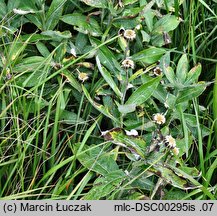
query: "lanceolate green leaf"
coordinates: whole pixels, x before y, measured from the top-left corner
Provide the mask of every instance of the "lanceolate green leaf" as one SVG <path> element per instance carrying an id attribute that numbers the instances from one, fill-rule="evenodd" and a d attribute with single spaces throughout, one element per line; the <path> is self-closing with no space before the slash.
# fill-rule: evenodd
<path id="1" fill-rule="evenodd" d="M 179 25 L 180 21 L 176 16 L 168 14 L 168 15 L 165 16 L 155 23 L 153 31 L 156 32 L 160 33 L 172 31 L 173 30 Z"/>
<path id="2" fill-rule="evenodd" d="M 69 82 L 70 85 L 74 88 L 80 92 L 82 91 L 81 87 L 79 83 L 72 74 L 73 73 L 70 73 L 66 68 L 61 74 L 65 77 L 66 77 Z"/>
<path id="3" fill-rule="evenodd" d="M 165 53 L 165 50 L 161 48 L 151 47 L 149 48 L 144 50 L 139 52 L 139 53 L 134 54 L 132 57 L 133 60 L 135 61 L 139 61 L 143 63 L 150 64 L 151 64 L 159 60 L 161 56 Z"/>
<path id="4" fill-rule="evenodd" d="M 155 78 L 139 87 L 129 98 L 126 103 L 127 104 L 131 104 L 140 105 L 146 101 L 148 99 L 149 99 L 154 92 L 154 91 L 157 87 L 161 79 L 161 75 L 160 77 Z"/>
<path id="5" fill-rule="evenodd" d="M 188 61 L 186 53 L 185 55 L 184 53 L 178 62 L 177 68 L 176 71 L 177 80 L 181 83 L 184 83 L 185 80 L 187 75 L 188 69 Z"/>
<path id="6" fill-rule="evenodd" d="M 95 102 L 90 96 L 86 88 L 82 85 L 82 88 L 85 95 L 94 108 L 96 109 L 103 114 L 115 122 L 119 125 L 119 120 L 114 117 L 109 111 L 108 108 L 107 108 L 104 106 Z"/>
<path id="7" fill-rule="evenodd" d="M 97 65 L 100 72 L 103 77 L 108 84 L 113 90 L 120 99 L 122 96 L 122 94 L 118 88 L 116 84 L 112 78 L 111 74 L 102 66 L 98 57 L 97 55 L 96 59 Z"/>
<path id="8" fill-rule="evenodd" d="M 163 66 L 163 71 L 166 77 L 171 84 L 175 84 L 176 80 L 175 79 L 175 74 L 173 68 L 169 66 L 167 67 Z"/>
<path id="9" fill-rule="evenodd" d="M 56 26 L 59 21 L 60 17 L 62 14 L 63 7 L 65 3 L 68 0 L 53 0 L 46 15 L 46 30 L 53 30 L 55 26 Z"/>
<path id="10" fill-rule="evenodd" d="M 202 68 L 201 64 L 199 62 L 199 64 L 195 66 L 188 72 L 187 77 L 185 84 L 191 84 L 198 81 L 198 77 L 200 76 Z"/>
<path id="11" fill-rule="evenodd" d="M 2 19 L 5 15 L 7 13 L 7 9 L 6 5 L 4 1 L 1 1 L 0 4 L 0 20 L 2 20 Z"/>
<path id="12" fill-rule="evenodd" d="M 184 90 L 180 91 L 178 97 L 176 101 L 177 104 L 182 102 L 187 101 L 199 96 L 205 89 L 206 88 L 206 84 L 204 83 L 200 83 L 202 84 L 197 84 L 193 85 L 190 87 L 186 87 Z"/>
<path id="13" fill-rule="evenodd" d="M 79 31 L 79 32 L 86 33 L 86 34 L 89 33 L 94 36 L 99 36 L 103 33 L 102 32 L 99 25 L 97 21 L 93 18 L 92 17 L 87 20 L 87 16 L 84 15 L 80 13 L 74 12 L 76 13 L 70 14 L 65 15 L 60 19 L 64 22 L 70 25 L 73 25 L 75 29 Z"/>
<path id="14" fill-rule="evenodd" d="M 117 75 L 119 72 L 120 70 L 121 69 L 115 66 L 119 64 L 118 61 L 116 59 L 115 55 L 113 53 L 108 47 L 104 45 L 105 46 L 101 46 L 97 51 L 97 55 L 99 59 L 101 64 L 107 68 L 113 74 Z M 90 40 L 92 45 L 95 46 L 99 46 L 101 43 L 101 41 L 95 38 L 91 38 Z"/>

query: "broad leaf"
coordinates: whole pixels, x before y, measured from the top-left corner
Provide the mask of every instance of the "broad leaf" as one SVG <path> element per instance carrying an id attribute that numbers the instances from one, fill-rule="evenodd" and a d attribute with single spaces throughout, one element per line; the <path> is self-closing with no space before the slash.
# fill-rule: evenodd
<path id="1" fill-rule="evenodd" d="M 178 62 L 177 68 L 176 71 L 177 80 L 181 83 L 184 83 L 185 80 L 187 75 L 188 69 L 188 61 L 186 53 L 185 55 L 184 53 Z"/>
<path id="2" fill-rule="evenodd" d="M 119 169 L 118 166 L 115 161 L 112 154 L 107 153 L 102 150 L 102 148 L 98 147 L 91 148 L 94 146 L 89 146 L 85 145 L 82 151 L 84 153 L 80 153 L 77 157 L 80 163 L 85 167 L 90 170 L 97 172 L 98 174 L 105 175 L 113 171 L 115 171 Z"/>
<path id="3" fill-rule="evenodd" d="M 189 71 L 187 75 L 186 82 L 183 84 L 189 85 L 187 84 L 191 84 L 198 81 L 198 77 L 200 76 L 202 68 L 201 64 L 199 62 L 199 64 L 195 66 Z"/>
<path id="4" fill-rule="evenodd" d="M 130 104 L 140 105 L 146 101 L 148 99 L 149 99 L 154 92 L 154 91 L 157 87 L 161 79 L 161 77 L 157 77 L 139 87 L 136 91 L 132 93 L 132 94 L 129 98 L 126 103 L 127 105 Z"/>
<path id="5" fill-rule="evenodd" d="M 154 63 L 160 59 L 161 57 L 165 52 L 165 50 L 161 48 L 151 47 L 133 55 L 132 58 L 134 61 L 138 61 L 146 64 L 150 64 Z"/>
<path id="6" fill-rule="evenodd" d="M 49 36 L 51 40 L 52 39 L 54 41 L 60 42 L 65 39 L 68 39 L 72 37 L 71 32 L 67 30 L 67 31 L 62 32 L 58 31 L 46 30 L 48 31 L 44 31 L 40 34 L 42 35 Z"/>
<path id="7" fill-rule="evenodd" d="M 166 15 L 158 21 L 156 22 L 154 26 L 153 31 L 154 32 L 160 33 L 167 32 L 174 30 L 179 25 L 180 21 L 177 17 L 173 15 L 168 14 Z"/>
<path id="8" fill-rule="evenodd" d="M 102 35 L 102 33 L 99 25 L 97 21 L 93 18 L 92 17 L 88 19 L 87 17 L 80 13 L 74 12 L 73 14 L 69 14 L 65 15 L 61 18 L 62 21 L 66 23 L 74 26 L 74 28 L 80 32 L 87 34 L 88 33 L 92 35 L 93 36 L 98 36 Z"/>
<path id="9" fill-rule="evenodd" d="M 175 187 L 182 189 L 191 189 L 195 188 L 195 186 L 189 183 L 188 182 L 188 181 L 182 178 L 175 174 L 175 172 L 165 166 L 154 165 L 150 170 L 151 171 L 161 178 L 166 182 L 170 184 Z"/>
<path id="10" fill-rule="evenodd" d="M 183 88 L 185 89 L 180 91 L 179 90 L 179 95 L 178 95 L 176 103 L 178 104 L 179 103 L 187 101 L 199 96 L 199 94 L 200 96 L 205 89 L 206 89 L 206 84 L 204 83 L 200 83 L 202 84 L 197 84 L 193 85 L 190 87 Z"/>
<path id="11" fill-rule="evenodd" d="M 118 188 L 121 183 L 126 177 L 125 173 L 121 170 L 116 170 L 118 171 L 114 171 L 107 174 L 102 177 L 98 177 L 94 183 L 94 184 L 90 191 L 85 195 L 84 199 L 87 200 L 98 200 L 105 197 L 110 194 Z"/>
<path id="12" fill-rule="evenodd" d="M 175 74 L 173 68 L 169 66 L 167 67 L 166 68 L 163 64 L 163 71 L 167 79 L 171 84 L 175 84 L 176 79 L 175 78 Z"/>
<path id="13" fill-rule="evenodd" d="M 143 158 L 146 154 L 146 143 L 144 139 L 138 136 L 132 136 L 126 135 L 125 131 L 123 129 L 119 128 L 113 128 L 112 130 L 108 131 L 104 134 L 104 138 L 118 145 L 124 146 L 124 147 L 128 149 L 132 152 L 137 154 Z"/>
<path id="14" fill-rule="evenodd" d="M 51 4 L 47 13 L 46 14 L 46 30 L 53 30 L 56 25 L 57 25 L 62 14 L 63 7 L 65 3 L 68 0 L 52 0 Z"/>
<path id="15" fill-rule="evenodd" d="M 126 104 L 122 105 L 118 105 L 118 109 L 120 113 L 125 114 L 130 113 L 135 111 L 136 107 L 136 105 L 134 104 Z"/>

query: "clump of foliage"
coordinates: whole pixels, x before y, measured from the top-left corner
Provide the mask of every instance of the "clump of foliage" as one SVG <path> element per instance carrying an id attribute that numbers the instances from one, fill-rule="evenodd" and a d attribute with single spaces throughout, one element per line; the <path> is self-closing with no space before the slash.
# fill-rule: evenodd
<path id="1" fill-rule="evenodd" d="M 213 133 L 215 124 L 205 104 L 198 101 L 211 82 L 199 81 L 203 66 L 198 62 L 194 45 L 187 50 L 176 50 L 180 45 L 177 41 L 177 32 L 187 24 L 189 17 L 182 17 L 182 8 L 186 10 L 188 5 L 185 1 L 167 0 L 120 0 L 116 1 L 94 0 L 54 0 L 50 1 L 36 0 L 9 0 L 0 2 L 0 52 L 1 56 L 0 65 L 1 70 L 0 85 L 0 121 L 1 125 L 0 136 L 0 196 L 9 199 L 41 199 L 45 198 L 56 199 L 215 199 L 217 191 L 214 176 L 217 165 Z M 204 9 L 213 12 L 208 5 L 201 3 Z M 188 55 L 192 48 L 193 54 Z"/>

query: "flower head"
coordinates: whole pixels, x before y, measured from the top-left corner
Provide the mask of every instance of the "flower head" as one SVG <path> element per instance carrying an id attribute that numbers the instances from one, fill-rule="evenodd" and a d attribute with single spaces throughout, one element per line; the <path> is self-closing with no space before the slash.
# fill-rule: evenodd
<path id="1" fill-rule="evenodd" d="M 134 62 L 134 61 L 130 59 L 126 59 L 122 62 L 122 66 L 126 68 L 130 68 L 134 69 L 134 65 L 135 67 Z"/>
<path id="2" fill-rule="evenodd" d="M 129 30 L 125 30 L 124 33 L 124 37 L 129 40 L 134 40 L 136 38 L 136 34 L 134 30 L 133 30 L 127 29 Z"/>
<path id="3" fill-rule="evenodd" d="M 79 72 L 78 77 L 78 79 L 82 81 L 83 82 L 87 80 L 89 78 L 87 73 L 81 72 Z"/>
<path id="4" fill-rule="evenodd" d="M 159 113 L 158 113 L 156 114 L 155 114 L 153 118 L 156 123 L 160 125 L 165 123 L 166 120 L 164 115 Z"/>
<path id="5" fill-rule="evenodd" d="M 156 76 L 160 76 L 162 73 L 162 69 L 161 68 L 157 66 L 158 67 L 155 67 L 153 71 Z"/>
<path id="6" fill-rule="evenodd" d="M 176 146 L 176 141 L 171 135 L 167 135 L 165 138 L 165 145 L 170 148 L 173 148 L 173 150 Z"/>
<path id="7" fill-rule="evenodd" d="M 178 155 L 179 153 L 179 148 L 175 147 L 174 146 L 173 150 L 172 150 L 174 155 Z"/>

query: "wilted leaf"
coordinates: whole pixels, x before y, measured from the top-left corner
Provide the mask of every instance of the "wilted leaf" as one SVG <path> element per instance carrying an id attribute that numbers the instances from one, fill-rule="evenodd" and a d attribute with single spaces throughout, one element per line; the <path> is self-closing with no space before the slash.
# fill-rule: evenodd
<path id="1" fill-rule="evenodd" d="M 123 129 L 119 128 L 115 128 L 109 131 L 108 131 L 104 134 L 104 138 L 118 145 L 121 145 L 125 147 L 131 151 L 132 152 L 134 152 L 144 158 L 144 157 L 146 153 L 146 143 L 143 138 L 142 138 L 138 136 L 128 136 Z"/>
<path id="2" fill-rule="evenodd" d="M 179 177 L 179 176 L 175 174 L 175 172 L 168 168 L 164 166 L 153 165 L 155 166 L 149 170 L 151 171 L 161 178 L 166 182 L 170 184 L 175 187 L 185 190 L 186 189 L 192 189 L 196 187 L 188 183 L 188 181 L 184 179 Z"/>

